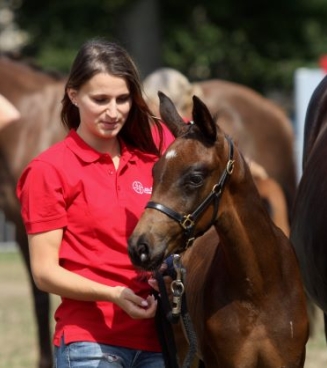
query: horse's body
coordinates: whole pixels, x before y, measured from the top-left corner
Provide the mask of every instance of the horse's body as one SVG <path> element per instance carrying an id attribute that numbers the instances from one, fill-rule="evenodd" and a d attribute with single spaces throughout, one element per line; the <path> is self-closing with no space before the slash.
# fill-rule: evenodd
<path id="1" fill-rule="evenodd" d="M 198 339 L 200 353 L 207 368 L 217 368 L 256 367 L 265 368 L 282 367 L 289 368 L 304 367 L 305 347 L 308 336 L 308 323 L 305 297 L 297 261 L 292 246 L 283 232 L 273 224 L 260 198 L 248 166 L 237 148 L 231 145 L 223 133 L 216 125 L 205 105 L 195 97 L 193 112 L 194 125 L 186 126 L 176 112 L 173 105 L 162 95 L 161 112 L 164 120 L 177 137 L 165 154 L 154 167 L 154 185 L 151 199 L 129 241 L 130 257 L 135 265 L 148 270 L 157 267 L 168 254 L 185 249 L 185 243 L 192 236 L 199 237 L 183 257 L 186 268 L 186 295 L 188 307 Z M 212 200 L 203 205 L 211 190 Z M 219 237 L 215 233 L 211 225 L 215 227 Z M 184 221 L 184 232 L 181 225 Z"/>
<path id="2" fill-rule="evenodd" d="M 327 143 L 327 77 L 325 77 L 317 87 L 312 96 L 308 107 L 305 124 L 304 144 L 303 155 L 303 173 L 297 191 L 293 214 L 293 219 L 291 229 L 291 239 L 299 260 L 301 270 L 304 284 L 308 294 L 315 303 L 323 310 L 325 319 L 325 334 L 327 339 L 327 323 L 326 319 L 327 311 L 327 229 L 326 225 L 327 203 L 327 174 Z"/>
<path id="3" fill-rule="evenodd" d="M 288 214 L 288 210 L 285 196 L 284 192 L 282 188 L 277 181 L 268 176 L 265 171 L 262 170 L 262 168 L 253 162 L 250 161 L 249 164 L 251 173 L 255 184 L 257 188 L 261 198 L 263 202 L 267 208 L 271 218 L 276 225 L 289 237 L 290 229 Z"/>
<path id="4" fill-rule="evenodd" d="M 25 166 L 32 158 L 58 140 L 63 136 L 64 131 L 60 123 L 60 102 L 63 95 L 64 81 L 19 62 L 3 56 L 0 59 L 0 93 L 15 105 L 21 115 L 21 119 L 3 128 L 0 132 L 0 207 L 4 212 L 7 219 L 15 223 L 18 243 L 28 270 L 31 282 L 38 330 L 38 343 L 40 351 L 39 368 L 52 368 L 52 357 L 49 322 L 49 296 L 36 288 L 32 280 L 29 265 L 29 259 L 27 238 L 20 214 L 20 206 L 15 194 L 17 180 Z"/>

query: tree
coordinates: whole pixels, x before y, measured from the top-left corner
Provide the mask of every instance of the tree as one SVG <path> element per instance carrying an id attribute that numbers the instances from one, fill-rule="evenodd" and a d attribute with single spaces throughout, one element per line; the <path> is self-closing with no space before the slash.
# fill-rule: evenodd
<path id="1" fill-rule="evenodd" d="M 137 59 L 141 70 L 146 73 L 159 66 L 168 66 L 178 69 L 193 81 L 208 78 L 221 78 L 247 85 L 263 93 L 277 89 L 289 93 L 293 88 L 293 73 L 300 66 L 317 66 L 319 57 L 326 52 L 326 28 L 327 8 L 324 0 L 277 0 L 263 4 L 260 0 L 222 0 L 218 2 L 209 0 L 198 1 L 194 0 L 156 0 L 155 13 L 148 13 L 151 0 L 69 0 L 50 0 L 45 7 L 43 0 L 24 0 L 17 14 L 17 20 L 21 28 L 30 34 L 30 43 L 22 50 L 25 55 L 34 57 L 43 65 L 66 71 L 80 44 L 87 38 L 99 35 L 123 42 L 126 47 Z M 158 24 L 161 30 L 158 34 Z"/>
<path id="2" fill-rule="evenodd" d="M 318 57 L 326 52 L 326 29 L 324 25 L 327 14 L 327 10 L 324 0 L 317 0 L 310 2 L 303 0 L 277 0 L 263 4 L 260 0 L 238 0 L 202 1 L 200 6 L 198 1 L 188 1 L 188 7 L 181 1 L 177 10 L 173 0 L 167 0 L 165 4 L 165 12 L 163 16 L 168 22 L 164 21 L 164 59 L 169 65 L 182 71 L 193 79 L 213 78 L 217 77 L 245 84 L 263 92 L 270 89 L 281 88 L 288 91 L 293 88 L 293 74 L 295 69 L 301 66 L 317 66 Z"/>

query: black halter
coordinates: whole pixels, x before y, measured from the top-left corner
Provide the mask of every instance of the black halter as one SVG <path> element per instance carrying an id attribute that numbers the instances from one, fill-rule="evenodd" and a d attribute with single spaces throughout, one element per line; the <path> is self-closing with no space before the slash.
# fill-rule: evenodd
<path id="1" fill-rule="evenodd" d="M 187 238 L 186 248 L 190 246 L 195 239 L 194 234 L 195 224 L 198 219 L 202 214 L 209 206 L 213 201 L 215 206 L 212 219 L 210 224 L 208 228 L 213 224 L 216 217 L 217 216 L 219 201 L 228 176 L 232 174 L 234 166 L 233 154 L 234 150 L 233 143 L 231 139 L 227 137 L 229 144 L 229 159 L 223 172 L 217 184 L 214 185 L 210 193 L 204 200 L 195 210 L 193 213 L 186 215 L 182 215 L 171 209 L 161 204 L 152 201 L 148 202 L 145 208 L 150 208 L 155 209 L 165 214 L 179 223 L 184 230 L 184 234 Z"/>

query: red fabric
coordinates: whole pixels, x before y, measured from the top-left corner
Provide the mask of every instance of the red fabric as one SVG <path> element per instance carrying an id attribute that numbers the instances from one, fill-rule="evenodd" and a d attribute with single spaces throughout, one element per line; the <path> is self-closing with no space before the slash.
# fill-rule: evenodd
<path id="1" fill-rule="evenodd" d="M 163 133 L 163 151 L 165 151 L 172 141 L 174 141 L 175 138 L 168 128 L 164 125 L 162 123 Z M 157 129 L 153 128 L 152 131 L 152 135 L 155 142 L 159 145 L 159 134 Z"/>
<path id="2" fill-rule="evenodd" d="M 327 55 L 324 55 L 320 57 L 319 61 L 319 65 L 322 70 L 326 73 L 327 73 Z"/>
<path id="3" fill-rule="evenodd" d="M 127 251 L 127 240 L 134 228 L 150 197 L 152 189 L 152 181 L 151 170 L 156 158 L 130 149 L 121 142 L 122 152 L 119 169 L 116 171 L 109 155 L 99 153 L 82 141 L 75 131 L 71 131 L 65 140 L 53 146 L 32 161 L 23 173 L 17 187 L 17 195 L 21 202 L 24 223 L 29 234 L 64 228 L 64 235 L 60 251 L 60 262 L 65 268 L 91 279 L 110 286 L 125 285 L 142 297 L 146 297 L 151 290 L 143 273 L 143 280 L 131 264 Z M 58 346 L 63 333 L 66 343 L 77 341 L 94 341 L 148 351 L 160 351 L 161 347 L 156 336 L 154 319 L 133 320 L 120 308 L 109 302 L 85 302 L 63 299 L 55 314 L 56 326 L 53 343 Z M 172 139 L 166 131 L 166 146 Z"/>

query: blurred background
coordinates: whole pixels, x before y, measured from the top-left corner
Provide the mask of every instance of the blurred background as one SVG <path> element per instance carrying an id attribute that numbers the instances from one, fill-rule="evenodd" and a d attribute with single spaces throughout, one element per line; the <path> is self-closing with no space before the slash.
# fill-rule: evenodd
<path id="1" fill-rule="evenodd" d="M 122 43 L 134 57 L 138 64 L 141 73 L 144 77 L 158 67 L 166 66 L 178 69 L 192 81 L 215 78 L 219 78 L 244 84 L 266 95 L 278 98 L 292 114 L 292 107 L 289 103 L 292 99 L 295 70 L 300 67 L 319 67 L 324 54 L 327 54 L 327 30 L 326 26 L 327 8 L 325 0 L 278 0 L 264 3 L 258 0 L 222 0 L 218 1 L 172 0 L 52 0 L 45 2 L 41 0 L 0 0 L 0 50 L 23 54 L 46 68 L 66 73 L 73 58 L 81 43 L 87 38 L 95 36 L 104 36 Z"/>

